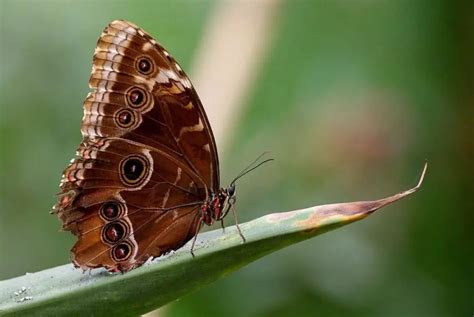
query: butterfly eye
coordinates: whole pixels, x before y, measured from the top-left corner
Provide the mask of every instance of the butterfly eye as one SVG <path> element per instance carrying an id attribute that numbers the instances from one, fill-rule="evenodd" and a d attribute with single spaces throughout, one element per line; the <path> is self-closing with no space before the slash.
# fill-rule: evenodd
<path id="1" fill-rule="evenodd" d="M 153 66 L 153 62 L 147 57 L 143 56 L 137 59 L 136 66 L 139 72 L 144 75 L 148 75 L 152 73 L 154 68 Z"/>
<path id="2" fill-rule="evenodd" d="M 235 184 L 232 184 L 228 187 L 227 192 L 230 197 L 231 197 L 235 195 Z"/>
<path id="3" fill-rule="evenodd" d="M 115 222 L 107 224 L 103 229 L 102 234 L 103 239 L 106 243 L 113 244 L 117 242 L 123 238 L 126 234 L 126 229 L 124 225 L 120 222 Z"/>
<path id="4" fill-rule="evenodd" d="M 147 162 L 146 158 L 140 155 L 131 155 L 123 160 L 120 164 L 120 173 L 121 179 L 126 185 L 137 186 L 142 181 L 143 181 L 148 173 L 149 167 L 148 160 Z"/>
<path id="5" fill-rule="evenodd" d="M 111 255 L 112 253 L 112 258 L 117 261 L 124 261 L 130 256 L 132 247 L 127 243 L 122 243 L 112 248 L 112 249 Z"/>
<path id="6" fill-rule="evenodd" d="M 135 116 L 133 112 L 129 110 L 125 109 L 124 109 L 117 112 L 116 117 L 116 121 L 117 123 L 120 127 L 127 128 L 131 126 L 135 123 Z"/>

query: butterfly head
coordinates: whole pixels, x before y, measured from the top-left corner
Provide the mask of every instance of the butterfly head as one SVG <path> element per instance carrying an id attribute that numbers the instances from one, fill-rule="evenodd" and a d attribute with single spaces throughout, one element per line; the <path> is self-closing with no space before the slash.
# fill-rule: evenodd
<path id="1" fill-rule="evenodd" d="M 233 198 L 235 201 L 236 192 L 235 192 L 236 190 L 235 183 L 231 183 L 226 189 L 226 193 L 228 197 L 228 199 L 229 199 Z"/>
<path id="2" fill-rule="evenodd" d="M 236 199 L 236 181 L 243 176 L 264 164 L 274 159 L 267 159 L 263 161 L 259 162 L 260 158 L 264 156 L 267 153 L 263 153 L 254 161 L 250 164 L 235 177 L 232 181 L 228 187 L 219 189 L 217 193 L 212 194 L 209 200 L 202 206 L 203 216 L 203 222 L 211 226 L 214 221 L 219 221 L 224 219 L 231 209 L 235 205 Z"/>
<path id="3" fill-rule="evenodd" d="M 236 199 L 236 186 L 234 182 L 232 182 L 228 187 L 224 189 L 225 193 L 225 200 L 223 203 L 223 207 L 224 212 L 222 213 L 221 218 L 222 219 L 224 218 L 235 203 Z"/>

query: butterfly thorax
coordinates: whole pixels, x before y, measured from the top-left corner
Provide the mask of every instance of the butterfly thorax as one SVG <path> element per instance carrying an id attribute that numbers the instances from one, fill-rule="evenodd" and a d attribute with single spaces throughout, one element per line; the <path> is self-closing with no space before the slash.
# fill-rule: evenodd
<path id="1" fill-rule="evenodd" d="M 232 206 L 235 202 L 235 185 L 231 184 L 228 188 L 220 188 L 217 194 L 213 193 L 208 200 L 201 206 L 201 210 L 204 224 L 211 225 L 216 221 L 221 221 L 227 214 Z"/>

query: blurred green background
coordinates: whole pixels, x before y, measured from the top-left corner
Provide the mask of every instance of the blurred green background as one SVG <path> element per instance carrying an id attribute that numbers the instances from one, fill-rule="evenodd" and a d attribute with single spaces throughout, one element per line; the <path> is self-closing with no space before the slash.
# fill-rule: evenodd
<path id="1" fill-rule="evenodd" d="M 269 150 L 276 161 L 241 180 L 238 186 L 238 206 L 241 223 L 273 211 L 282 211 L 326 203 L 379 198 L 413 186 L 426 158 L 430 165 L 424 186 L 419 193 L 363 221 L 270 255 L 213 284 L 162 309 L 158 314 L 165 316 L 315 316 L 471 316 L 474 312 L 473 236 L 474 212 L 472 196 L 474 116 L 473 105 L 474 8 L 471 1 L 343 1 L 288 1 L 280 1 L 270 32 L 270 48 L 258 64 L 259 70 L 233 131 L 227 131 L 229 143 L 220 149 L 222 184 L 226 184 L 244 166 L 263 151 Z M 100 32 L 112 20 L 124 17 L 145 29 L 167 48 L 185 69 L 189 69 L 206 24 L 217 7 L 231 2 L 199 1 L 0 1 L 1 45 L 0 174 L 0 280 L 66 263 L 74 238 L 70 233 L 59 232 L 60 222 L 48 213 L 54 203 L 60 176 L 80 141 L 81 104 L 86 95 L 92 53 Z M 258 10 L 264 1 L 242 1 Z"/>

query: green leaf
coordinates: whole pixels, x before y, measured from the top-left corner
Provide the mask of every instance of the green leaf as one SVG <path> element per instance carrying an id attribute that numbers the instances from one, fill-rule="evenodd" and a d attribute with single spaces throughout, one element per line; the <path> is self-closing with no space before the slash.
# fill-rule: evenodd
<path id="1" fill-rule="evenodd" d="M 154 260 L 147 264 L 125 274 L 112 274 L 100 269 L 85 273 L 69 264 L 22 276 L 0 282 L 0 315 L 70 316 L 75 315 L 101 315 L 128 316 L 146 313 L 214 281 L 263 256 L 287 246 L 313 237 L 322 233 L 364 218 L 378 209 L 418 191 L 426 170 L 426 163 L 419 182 L 414 188 L 380 200 L 331 204 L 287 212 L 270 214 L 240 225 L 246 240 L 243 244 L 235 226 L 226 229 L 224 234 L 221 229 L 199 234 L 195 250 L 195 259 L 190 255 L 190 243 L 177 251 Z"/>

